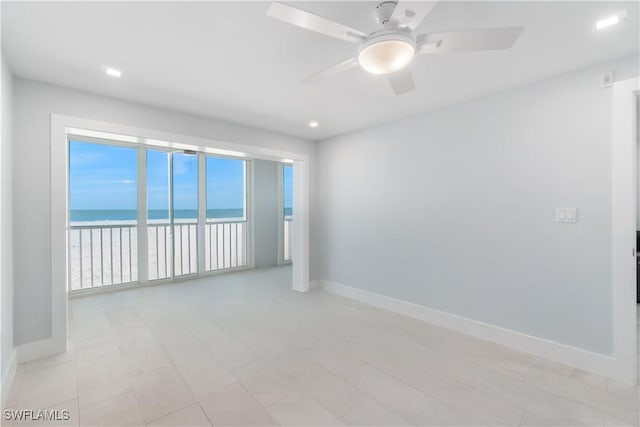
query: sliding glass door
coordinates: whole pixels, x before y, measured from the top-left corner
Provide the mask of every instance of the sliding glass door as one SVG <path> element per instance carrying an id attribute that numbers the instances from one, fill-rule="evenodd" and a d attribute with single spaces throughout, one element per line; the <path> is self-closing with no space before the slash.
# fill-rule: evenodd
<path id="1" fill-rule="evenodd" d="M 137 173 L 137 149 L 128 147 L 69 140 L 69 222 L 68 232 L 69 290 L 77 290 L 138 281 Z"/>
<path id="2" fill-rule="evenodd" d="M 249 265 L 249 225 L 247 219 L 247 160 L 219 157 L 192 152 L 175 151 L 70 140 L 69 201 L 69 290 L 77 290 L 109 285 L 177 278 L 214 271 L 242 268 Z M 146 214 L 138 211 L 138 204 L 146 206 Z M 137 268 L 141 261 L 145 269 Z"/>
<path id="3" fill-rule="evenodd" d="M 212 271 L 247 266 L 247 231 L 248 233 L 246 210 L 246 164 L 244 160 L 206 156 L 206 184 L 205 271 Z"/>
<path id="4" fill-rule="evenodd" d="M 198 155 L 179 152 L 170 152 L 147 149 L 147 208 L 148 260 L 148 280 L 154 280 L 189 275 L 198 273 Z"/>
<path id="5" fill-rule="evenodd" d="M 196 154 L 188 154 L 181 152 L 175 152 L 171 154 L 172 159 L 171 164 L 172 218 L 174 239 L 173 252 L 174 277 L 190 275 L 198 272 L 198 247 L 197 243 L 198 235 L 198 163 L 199 159 Z"/>

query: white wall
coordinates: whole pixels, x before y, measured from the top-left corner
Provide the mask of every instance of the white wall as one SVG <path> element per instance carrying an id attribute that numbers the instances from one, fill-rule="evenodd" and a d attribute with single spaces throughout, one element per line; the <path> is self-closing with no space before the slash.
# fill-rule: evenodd
<path id="1" fill-rule="evenodd" d="M 278 179 L 279 164 L 273 161 L 255 160 L 255 183 L 254 190 L 255 214 L 254 218 L 255 234 L 255 263 L 256 267 L 277 266 L 278 258 Z"/>
<path id="2" fill-rule="evenodd" d="M 467 103 L 323 141 L 318 144 L 318 187 L 319 225 L 315 233 L 317 260 L 315 277 L 407 301 L 479 321 L 606 355 L 612 354 L 611 90 L 600 88 L 600 73 L 614 69 L 619 80 L 638 76 L 638 56 L 555 77 Z M 554 223 L 555 207 L 577 207 L 579 221 L 575 224 Z"/>
<path id="3" fill-rule="evenodd" d="M 51 197 L 63 197 L 57 194 L 52 195 L 49 186 L 50 158 L 50 114 L 55 113 L 181 134 L 214 139 L 313 155 L 315 151 L 315 143 L 290 136 L 215 120 L 122 101 L 51 85 L 17 78 L 14 83 L 14 191 L 19 195 L 14 202 L 15 266 L 15 281 L 18 285 L 15 290 L 15 343 L 19 345 L 51 337 L 51 292 L 50 207 Z M 313 169 L 313 159 L 309 163 Z"/>
<path id="4" fill-rule="evenodd" d="M 13 339 L 13 303 L 14 283 L 13 278 L 12 225 L 12 101 L 13 77 L 3 55 L 1 61 L 1 86 L 0 90 L 1 106 L 0 177 L 0 279 L 1 283 L 0 290 L 1 312 L 0 321 L 1 351 L 0 355 L 1 375 L 0 384 L 4 384 L 5 379 L 14 348 Z"/>

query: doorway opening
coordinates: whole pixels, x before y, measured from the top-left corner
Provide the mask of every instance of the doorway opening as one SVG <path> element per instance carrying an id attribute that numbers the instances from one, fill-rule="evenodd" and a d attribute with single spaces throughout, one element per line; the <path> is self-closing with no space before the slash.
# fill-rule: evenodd
<path id="1" fill-rule="evenodd" d="M 51 177 L 51 313 L 52 331 L 51 338 L 38 343 L 37 352 L 39 357 L 66 351 L 68 325 L 67 312 L 69 291 L 68 282 L 69 258 L 68 254 L 69 202 L 69 154 L 68 149 L 69 135 L 128 144 L 138 149 L 148 148 L 175 151 L 194 151 L 199 154 L 240 159 L 246 161 L 246 188 L 250 188 L 253 178 L 251 172 L 253 159 L 267 160 L 293 164 L 293 189 L 292 252 L 291 285 L 293 290 L 302 292 L 309 291 L 309 171 L 310 155 L 304 151 L 292 151 L 268 148 L 259 145 L 260 141 L 253 145 L 204 138 L 57 114 L 51 114 L 51 146 L 50 155 Z M 253 264 L 253 246 L 251 224 L 252 211 L 250 190 L 247 189 L 245 213 L 248 229 L 246 235 L 248 240 L 246 262 L 249 269 Z M 146 202 L 137 190 L 137 233 L 148 234 Z M 207 223 L 203 208 L 199 210 L 198 226 L 202 228 Z M 198 265 L 205 265 L 205 250 L 198 249 Z M 146 175 L 138 173 L 137 187 L 146 186 Z M 206 203 L 206 193 L 199 188 L 198 195 L 200 204 Z M 147 266 L 148 259 L 138 264 L 139 275 Z M 145 162 L 146 156 L 137 156 L 138 163 Z M 206 170 L 199 166 L 198 171 L 199 177 Z M 198 239 L 199 249 L 204 243 L 204 239 Z M 142 245 L 147 244 L 145 239 L 137 238 Z M 240 134 L 241 139 L 253 138 Z M 146 254 L 147 250 L 139 250 L 140 254 Z M 145 170 L 138 165 L 138 171 Z"/>
<path id="2" fill-rule="evenodd" d="M 638 267 L 637 248 L 637 232 L 640 224 L 637 217 L 640 186 L 638 182 L 639 177 L 638 144 L 638 96 L 640 92 L 640 78 L 633 78 L 614 83 L 611 89 L 612 103 L 612 201 L 613 297 L 613 353 L 603 370 L 605 375 L 629 383 L 637 384 L 639 363 L 638 337 L 637 272 Z"/>

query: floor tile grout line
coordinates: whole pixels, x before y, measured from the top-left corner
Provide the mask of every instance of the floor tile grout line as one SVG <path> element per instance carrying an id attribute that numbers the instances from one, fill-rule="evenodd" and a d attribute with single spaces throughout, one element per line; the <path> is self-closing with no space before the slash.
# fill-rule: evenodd
<path id="1" fill-rule="evenodd" d="M 131 380 L 131 376 L 127 371 L 125 365 L 125 371 L 127 375 L 131 388 L 133 394 L 135 399 L 136 399 L 136 404 L 140 415 L 143 421 L 145 421 L 144 419 L 144 415 L 138 394 L 136 391 L 132 381 Z M 120 346 L 120 344 L 118 344 L 118 348 L 122 358 L 122 350 Z M 142 320 L 146 323 L 146 320 L 143 318 Z"/>
<path id="2" fill-rule="evenodd" d="M 354 384 L 347 378 L 344 378 L 347 382 L 370 398 L 378 403 L 386 409 L 403 419 L 407 418 L 403 415 L 397 413 L 395 409 L 391 408 L 386 404 L 384 402 L 380 402 L 376 397 L 361 389 L 358 385 Z M 410 386 L 413 389 L 423 396 L 432 398 L 445 407 L 450 408 L 454 411 L 458 409 L 445 402 L 441 401 L 440 399 L 423 392 Z M 407 386 L 404 382 L 368 363 L 364 361 L 364 364 L 368 365 L 382 373 L 389 376 Z M 422 413 L 419 413 L 411 417 L 413 418 L 418 416 Z"/>
<path id="3" fill-rule="evenodd" d="M 581 406 L 589 408 L 600 414 L 605 414 L 602 410 L 585 402 L 580 401 L 548 389 L 543 388 L 529 380 L 529 370 L 527 375 L 520 379 L 522 383 L 536 389 L 541 392 L 555 396 L 555 397 L 570 401 Z M 444 372 L 440 373 L 445 377 L 454 381 L 460 382 L 477 390 L 482 392 L 486 392 L 480 389 L 475 385 L 455 378 L 450 376 Z M 475 367 L 483 370 L 490 374 L 495 373 L 491 370 L 475 362 L 471 361 L 468 363 Z M 495 397 L 501 398 L 503 397 L 492 394 Z M 504 375 L 511 376 L 508 374 L 502 374 Z M 517 379 L 512 377 L 512 379 L 517 380 Z"/>
<path id="4" fill-rule="evenodd" d="M 142 319 L 145 323 L 152 333 L 154 337 L 158 342 L 167 356 L 171 364 L 182 381 L 188 389 L 190 393 L 194 400 L 185 406 L 174 411 L 170 413 L 158 418 L 147 422 L 143 413 L 137 393 L 134 387 L 134 393 L 140 409 L 141 414 L 146 425 L 155 421 L 185 408 L 191 405 L 195 402 L 197 402 L 197 398 L 182 375 L 180 371 L 164 345 L 161 340 L 156 337 L 154 330 L 149 325 L 146 318 L 145 320 L 144 316 Z"/>
<path id="5" fill-rule="evenodd" d="M 209 423 L 212 427 L 215 427 L 215 425 L 206 412 L 202 406 L 201 402 L 198 400 L 197 399 L 196 403 L 200 409 L 207 419 Z"/>
<path id="6" fill-rule="evenodd" d="M 244 383 L 242 383 L 234 374 L 234 378 L 236 378 L 237 382 L 247 393 L 258 405 L 260 405 L 273 421 L 280 426 L 282 426 L 283 425 L 276 420 L 275 420 L 271 414 L 268 409 L 268 406 L 264 405 L 257 397 L 257 396 L 248 389 Z"/>
<path id="7" fill-rule="evenodd" d="M 60 401 L 57 400 L 45 406 L 50 407 L 59 405 L 73 399 L 66 399 L 68 400 Z M 74 370 L 75 368 L 75 361 L 67 361 L 62 363 L 53 365 L 47 368 L 49 369 L 61 366 L 61 365 L 74 363 Z M 23 390 L 22 383 L 21 388 L 16 404 L 16 406 L 22 405 L 21 404 Z M 78 396 L 77 381 L 77 377 L 76 375 L 75 388 L 76 389 L 75 398 L 79 397 Z M 29 374 L 34 374 L 41 369 L 28 373 Z M 28 409 L 33 409 L 32 407 Z M 39 409 L 44 409 L 43 407 Z"/>
<path id="8" fill-rule="evenodd" d="M 131 380 L 132 377 L 127 370 L 125 366 L 123 366 L 129 384 L 130 390 L 136 400 L 136 405 L 143 422 L 144 420 L 144 416 L 142 412 L 142 408 L 136 391 Z M 119 357 L 124 365 L 124 360 L 122 357 L 122 350 L 120 345 L 115 338 L 116 335 L 112 324 L 110 319 L 108 319 L 109 323 L 109 329 L 113 337 L 118 350 Z M 110 400 L 126 395 L 130 391 L 125 391 L 108 399 L 104 399 L 98 402 L 94 402 L 91 406 L 102 404 Z M 104 306 L 102 303 L 102 298 L 99 299 L 104 311 Z M 111 294 L 106 294 L 105 299 Z"/>
<path id="9" fill-rule="evenodd" d="M 522 425 L 525 419 L 527 413 L 526 410 L 523 410 L 520 420 L 518 424 L 518 427 L 522 427 Z"/>
<path id="10" fill-rule="evenodd" d="M 148 425 L 164 418 L 183 410 L 195 404 L 199 404 L 199 400 L 195 400 L 191 402 L 190 402 L 184 406 L 174 410 L 169 413 L 166 414 L 155 418 L 149 421 L 144 420 L 144 416 L 143 415 L 143 420 L 145 425 Z"/>
<path id="11" fill-rule="evenodd" d="M 196 403 L 196 404 L 200 405 L 199 400 L 186 380 L 176 365 L 174 360 L 173 360 L 160 340 L 157 340 L 162 347 L 171 363 L 173 367 L 176 371 L 182 381 L 188 389 L 191 395 L 194 399 L 194 401 L 181 408 L 175 410 L 167 414 L 150 421 L 146 422 L 147 425 L 184 409 Z M 203 412 L 213 427 L 213 424 L 204 410 Z"/>
<path id="12" fill-rule="evenodd" d="M 291 383 L 283 378 L 282 377 L 282 381 L 294 387 L 298 391 L 302 393 L 304 397 L 312 401 L 318 405 L 330 414 L 340 420 L 340 417 L 331 411 L 319 402 L 316 399 L 309 395 L 308 391 L 304 390 L 300 390 L 301 387 Z M 235 368 L 231 371 L 232 375 L 234 371 L 243 367 L 249 365 L 258 361 L 265 363 L 278 372 L 278 368 L 269 360 L 258 356 L 258 359 L 244 364 Z M 234 375 L 237 380 L 251 395 L 255 399 L 259 401 L 255 395 L 248 390 L 242 382 Z M 261 405 L 268 411 L 269 406 Z M 247 345 L 251 350 L 251 347 L 245 343 L 243 344 Z M 278 373 L 280 377 L 282 376 Z M 240 338 L 237 339 L 240 340 Z"/>
<path id="13" fill-rule="evenodd" d="M 521 379 L 522 383 L 539 391 L 553 396 L 557 398 L 563 399 L 590 409 L 594 411 L 594 412 L 603 416 L 609 415 L 613 416 L 613 414 L 609 414 L 589 402 L 586 402 L 575 399 L 570 396 L 560 394 L 554 390 L 544 388 L 530 381 L 530 370 L 528 370 L 527 375 Z M 455 381 L 461 382 L 482 392 L 485 392 L 479 389 L 474 385 L 463 381 L 457 380 L 449 376 L 444 372 L 443 375 Z M 491 374 L 491 370 L 474 362 L 468 362 L 477 368 L 487 371 Z M 609 394 L 609 390 L 604 390 L 604 394 Z M 568 377 L 563 380 L 571 380 Z M 501 395 L 496 397 L 501 398 Z M 565 377 L 567 376 L 563 375 L 561 376 Z"/>
<path id="14" fill-rule="evenodd" d="M 443 401 L 438 397 L 422 391 L 418 389 L 413 385 L 408 383 L 402 379 L 391 373 L 387 372 L 381 368 L 367 361 L 362 359 L 356 355 L 352 354 L 350 355 L 361 361 L 363 364 L 371 367 L 379 372 L 392 378 L 399 382 L 405 386 L 421 394 L 434 399 L 441 404 L 454 410 L 458 409 L 448 403 Z M 429 370 L 436 374 L 440 374 L 437 371 Z M 455 379 L 450 379 L 453 381 L 460 383 Z M 426 370 L 430 368 L 425 367 Z M 357 386 L 354 384 L 355 388 Z"/>
<path id="15" fill-rule="evenodd" d="M 302 387 L 292 383 L 284 378 L 280 378 L 287 384 L 293 386 L 298 392 L 298 390 L 303 393 L 303 397 L 307 398 L 321 407 L 326 411 L 339 420 L 344 422 L 343 417 L 347 414 L 336 414 L 312 396 L 308 390 L 303 385 Z M 407 421 L 403 415 L 399 414 L 393 409 L 378 401 L 377 399 L 350 382 L 346 378 L 342 378 L 334 374 L 313 360 L 309 360 L 326 370 L 326 372 L 341 379 L 359 391 L 365 396 L 376 402 L 393 414 L 406 421 Z M 282 377 L 280 374 L 280 370 L 269 360 L 260 358 L 259 360 L 268 365 L 277 372 L 279 376 Z M 273 405 L 266 406 L 262 405 L 267 409 Z M 250 362 L 244 365 L 245 366 L 255 362 Z M 246 390 L 254 396 L 248 389 Z M 246 389 L 243 383 L 242 386 Z M 255 396 L 254 399 L 258 400 Z M 241 368 L 239 367 L 235 369 Z M 298 389 L 302 388 L 302 390 Z"/>
<path id="16" fill-rule="evenodd" d="M 74 353 L 74 366 L 76 374 L 76 398 L 78 402 L 77 407 L 78 415 L 77 413 L 78 421 L 78 426 L 82 426 L 81 414 L 80 407 L 80 397 L 79 380 L 78 363 L 77 359 Z M 75 343 L 74 345 L 74 352 L 75 350 Z"/>
<path id="17" fill-rule="evenodd" d="M 389 407 L 381 402 L 379 402 L 376 398 L 349 381 L 348 378 L 337 375 L 310 357 L 309 362 L 317 366 L 321 369 L 326 373 L 341 380 L 350 385 L 360 392 L 365 396 L 371 399 L 389 411 L 393 414 L 406 421 L 410 421 L 405 419 L 406 417 L 401 414 L 397 413 L 394 409 Z M 326 410 L 331 413 L 337 418 L 344 422 L 342 418 L 347 414 L 335 414 L 327 408 L 323 406 L 320 402 L 316 402 L 320 405 Z M 279 369 L 268 361 L 265 362 L 269 364 L 277 371 L 279 371 Z M 304 352 L 306 350 L 300 350 Z"/>

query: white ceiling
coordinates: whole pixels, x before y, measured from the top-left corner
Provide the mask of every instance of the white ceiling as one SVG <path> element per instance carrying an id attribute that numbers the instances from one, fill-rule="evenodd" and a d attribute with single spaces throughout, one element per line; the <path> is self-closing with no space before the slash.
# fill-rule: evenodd
<path id="1" fill-rule="evenodd" d="M 524 32 L 511 50 L 419 56 L 411 64 L 417 89 L 405 95 L 395 96 L 384 78 L 370 75 L 358 68 L 311 86 L 300 82 L 304 77 L 355 54 L 357 46 L 292 26 L 265 16 L 269 2 L 12 2 L 2 1 L 2 44 L 7 59 L 16 75 L 130 100 L 283 132 L 316 140 L 459 102 L 565 71 L 638 53 L 638 2 L 440 2 L 418 29 L 417 33 L 498 26 L 525 26 Z M 373 12 L 377 2 L 298 2 L 297 6 L 365 31 L 378 29 Z M 595 20 L 625 9 L 629 16 L 622 24 L 598 33 L 594 29 Z M 109 64 L 124 71 L 121 79 L 108 78 L 101 69 Z M 306 125 L 310 119 L 318 120 L 321 126 L 313 130 Z"/>

